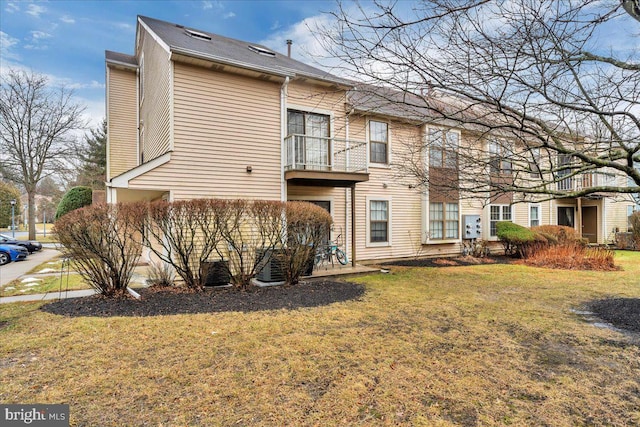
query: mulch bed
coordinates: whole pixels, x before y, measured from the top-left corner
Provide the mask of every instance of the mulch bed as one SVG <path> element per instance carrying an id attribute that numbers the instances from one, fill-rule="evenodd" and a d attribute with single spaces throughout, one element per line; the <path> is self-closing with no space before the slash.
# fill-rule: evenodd
<path id="1" fill-rule="evenodd" d="M 592 302 L 588 308 L 601 319 L 611 324 L 617 328 L 623 329 L 635 332 L 640 332 L 640 298 L 612 298 Z"/>
<path id="2" fill-rule="evenodd" d="M 511 257 L 501 256 L 481 257 L 483 258 L 468 256 L 460 256 L 458 257 L 426 258 L 407 259 L 392 261 L 381 264 L 381 265 L 386 266 L 424 267 L 439 267 L 462 266 L 484 265 L 491 264 L 510 264 L 517 260 Z"/>
<path id="3" fill-rule="evenodd" d="M 246 291 L 241 291 L 236 288 L 207 288 L 202 292 L 192 292 L 169 288 L 147 288 L 139 290 L 142 299 L 138 300 L 129 297 L 113 298 L 106 298 L 98 295 L 89 297 L 64 299 L 43 305 L 40 310 L 55 314 L 73 317 L 88 316 L 99 317 L 122 316 L 148 316 L 221 312 L 250 312 L 268 310 L 293 309 L 322 306 L 333 303 L 357 299 L 363 296 L 365 292 L 364 286 L 347 282 L 326 281 L 310 281 L 291 286 L 253 287 Z"/>

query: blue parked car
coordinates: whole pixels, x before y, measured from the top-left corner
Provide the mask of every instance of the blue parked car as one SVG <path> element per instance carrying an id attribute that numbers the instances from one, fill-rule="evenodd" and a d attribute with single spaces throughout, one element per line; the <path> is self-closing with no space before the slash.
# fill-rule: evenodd
<path id="1" fill-rule="evenodd" d="M 17 261 L 26 259 L 28 254 L 28 250 L 21 246 L 5 244 L 0 244 L 0 265 L 4 265 L 12 261 Z"/>

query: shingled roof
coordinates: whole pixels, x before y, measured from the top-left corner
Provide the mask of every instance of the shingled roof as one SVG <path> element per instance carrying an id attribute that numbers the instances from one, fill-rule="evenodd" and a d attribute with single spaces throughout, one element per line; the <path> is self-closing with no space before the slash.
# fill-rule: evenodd
<path id="1" fill-rule="evenodd" d="M 139 15 L 138 20 L 145 25 L 163 41 L 169 48 L 171 52 L 244 68 L 284 76 L 310 78 L 348 86 L 352 85 L 348 81 L 274 51 L 267 47 L 259 44 L 225 37 L 204 31 Z"/>

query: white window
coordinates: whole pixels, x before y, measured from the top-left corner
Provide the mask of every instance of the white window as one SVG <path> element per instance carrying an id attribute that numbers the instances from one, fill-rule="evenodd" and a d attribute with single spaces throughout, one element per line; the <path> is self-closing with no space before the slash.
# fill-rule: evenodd
<path id="1" fill-rule="evenodd" d="M 434 128 L 429 128 L 428 133 L 429 161 L 429 166 L 437 168 L 457 169 L 458 165 L 459 132 L 453 131 L 446 131 Z"/>
<path id="2" fill-rule="evenodd" d="M 494 238 L 497 234 L 496 227 L 497 222 L 502 221 L 512 221 L 512 206 L 508 205 L 490 205 L 490 236 Z"/>
<path id="3" fill-rule="evenodd" d="M 541 167 L 540 169 L 541 155 L 540 148 L 531 148 L 530 151 L 531 159 L 529 163 L 530 176 L 534 178 L 540 177 Z"/>
<path id="4" fill-rule="evenodd" d="M 367 220 L 366 226 L 367 240 L 367 246 L 373 247 L 378 246 L 390 246 L 392 239 L 392 205 L 390 197 L 378 196 L 367 196 L 366 200 Z"/>
<path id="5" fill-rule="evenodd" d="M 497 175 L 511 175 L 512 171 L 512 163 L 510 159 L 512 155 L 510 148 L 506 146 L 504 142 L 492 141 L 489 144 L 490 166 L 490 173 Z"/>
<path id="6" fill-rule="evenodd" d="M 458 239 L 459 235 L 459 208 L 458 203 L 434 202 L 429 203 L 429 236 L 431 240 L 437 240 Z"/>
<path id="7" fill-rule="evenodd" d="M 370 120 L 369 123 L 370 156 L 370 162 L 374 163 L 387 164 L 389 163 L 388 158 L 388 125 L 387 123 Z"/>
<path id="8" fill-rule="evenodd" d="M 532 204 L 530 205 L 529 206 L 529 227 L 533 227 L 541 225 L 540 219 L 541 217 L 541 206 L 538 204 Z"/>

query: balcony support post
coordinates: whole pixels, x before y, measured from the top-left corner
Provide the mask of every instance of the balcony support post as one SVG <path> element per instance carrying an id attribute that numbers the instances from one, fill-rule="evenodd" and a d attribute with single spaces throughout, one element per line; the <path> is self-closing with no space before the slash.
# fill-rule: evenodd
<path id="1" fill-rule="evenodd" d="M 577 206 L 576 223 L 580 236 L 583 237 L 583 228 L 582 207 L 582 198 L 578 196 L 577 201 Z"/>
<path id="2" fill-rule="evenodd" d="M 355 183 L 351 185 L 351 244 L 351 259 L 352 267 L 356 267 L 356 223 L 355 219 L 356 209 L 356 198 L 355 191 L 356 185 Z"/>

